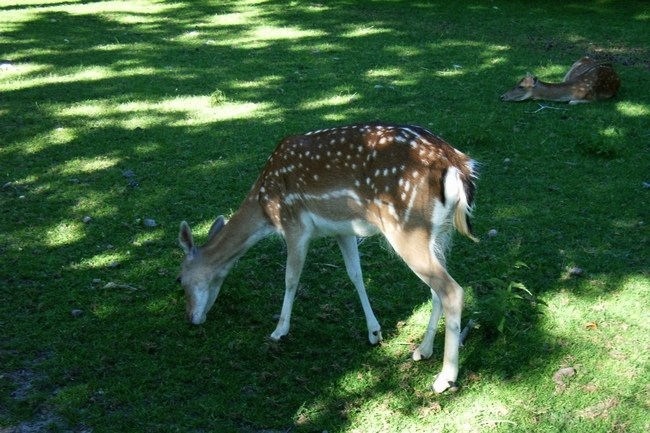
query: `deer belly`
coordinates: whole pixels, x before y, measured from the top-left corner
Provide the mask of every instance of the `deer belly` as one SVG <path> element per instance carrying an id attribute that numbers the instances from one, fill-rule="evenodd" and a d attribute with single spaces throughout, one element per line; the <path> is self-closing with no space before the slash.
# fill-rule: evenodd
<path id="1" fill-rule="evenodd" d="M 307 211 L 302 213 L 301 218 L 302 223 L 307 227 L 311 228 L 312 235 L 316 237 L 335 236 L 339 235 L 350 236 L 358 236 L 362 237 L 371 236 L 378 233 L 378 228 L 363 219 L 355 218 L 354 219 L 338 220 L 330 219 Z"/>

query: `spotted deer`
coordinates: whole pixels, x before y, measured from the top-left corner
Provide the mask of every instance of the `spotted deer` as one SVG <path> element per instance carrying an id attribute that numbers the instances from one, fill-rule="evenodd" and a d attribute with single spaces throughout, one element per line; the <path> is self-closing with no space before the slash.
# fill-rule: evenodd
<path id="1" fill-rule="evenodd" d="M 560 102 L 567 102 L 571 104 L 585 103 L 614 97 L 620 86 L 620 80 L 610 63 L 599 63 L 588 57 L 583 57 L 574 63 L 565 76 L 562 83 L 549 83 L 541 81 L 535 76 L 528 74 L 512 89 L 501 96 L 502 101 L 546 100 Z"/>
<path id="2" fill-rule="evenodd" d="M 271 233 L 279 233 L 285 240 L 287 254 L 284 297 L 279 321 L 270 339 L 279 340 L 289 332 L 292 308 L 310 239 L 322 236 L 335 237 L 343 257 L 348 276 L 356 288 L 365 316 L 370 344 L 378 344 L 382 338 L 380 325 L 373 312 L 364 286 L 356 238 L 381 233 L 414 273 L 431 288 L 433 308 L 423 341 L 413 354 L 414 361 L 432 356 L 434 336 L 442 311 L 447 319 L 442 370 L 432 386 L 437 393 L 455 386 L 458 372 L 458 355 L 463 289 L 446 271 L 445 254 L 454 228 L 474 241 L 470 221 L 477 174 L 475 161 L 422 127 L 373 123 L 319 130 L 285 138 L 278 144 L 246 198 L 228 222 L 220 215 L 209 230 L 209 239 L 202 247 L 195 244 L 189 225 L 184 221 L 180 224 L 179 243 L 186 254 L 179 279 L 186 293 L 186 312 L 190 323 L 201 324 L 217 298 L 224 279 L 237 260 L 252 246 Z"/>

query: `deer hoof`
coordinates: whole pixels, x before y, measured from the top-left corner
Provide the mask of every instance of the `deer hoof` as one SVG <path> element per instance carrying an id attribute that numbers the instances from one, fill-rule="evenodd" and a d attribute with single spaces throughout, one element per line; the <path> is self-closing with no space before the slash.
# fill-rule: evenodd
<path id="1" fill-rule="evenodd" d="M 276 331 L 270 335 L 270 339 L 274 342 L 278 342 L 282 340 L 287 334 Z"/>
<path id="2" fill-rule="evenodd" d="M 440 394 L 446 391 L 453 392 L 458 392 L 459 388 L 458 384 L 454 381 L 448 380 L 438 375 L 432 386 L 433 391 L 438 394 Z"/>
<path id="3" fill-rule="evenodd" d="M 379 330 L 376 330 L 369 333 L 369 340 L 370 344 L 375 345 L 379 344 L 383 339 L 380 328 Z"/>
<path id="4" fill-rule="evenodd" d="M 422 346 L 419 346 L 413 353 L 411 358 L 415 361 L 421 361 L 421 360 L 430 358 L 432 355 L 433 350 L 427 350 L 422 348 Z"/>

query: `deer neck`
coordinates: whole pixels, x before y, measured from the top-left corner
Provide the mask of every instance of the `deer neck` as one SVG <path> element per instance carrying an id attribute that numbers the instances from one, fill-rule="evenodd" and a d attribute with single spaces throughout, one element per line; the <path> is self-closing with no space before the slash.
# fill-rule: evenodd
<path id="1" fill-rule="evenodd" d="M 274 230 L 258 201 L 249 196 L 220 231 L 213 236 L 202 248 L 203 256 L 216 266 L 230 266 L 248 250 L 262 239 L 271 234 Z"/>
<path id="2" fill-rule="evenodd" d="M 566 102 L 574 99 L 575 90 L 577 83 L 574 81 L 559 83 L 550 83 L 538 81 L 534 89 L 533 94 L 533 99 L 541 99 L 560 102 Z"/>

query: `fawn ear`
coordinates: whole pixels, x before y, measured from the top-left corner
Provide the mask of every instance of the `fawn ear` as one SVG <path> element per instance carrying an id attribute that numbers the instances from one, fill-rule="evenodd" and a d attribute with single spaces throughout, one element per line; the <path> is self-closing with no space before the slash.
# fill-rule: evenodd
<path id="1" fill-rule="evenodd" d="M 183 249 L 187 257 L 191 259 L 195 255 L 196 251 L 196 247 L 194 243 L 192 233 L 190 227 L 186 221 L 182 221 L 180 225 L 179 238 L 179 244 Z"/>
<path id="2" fill-rule="evenodd" d="M 208 237 L 211 239 L 223 228 L 225 224 L 225 220 L 223 216 L 224 215 L 222 215 L 218 217 L 212 225 L 209 231 Z"/>

